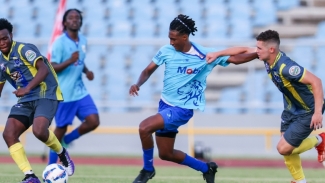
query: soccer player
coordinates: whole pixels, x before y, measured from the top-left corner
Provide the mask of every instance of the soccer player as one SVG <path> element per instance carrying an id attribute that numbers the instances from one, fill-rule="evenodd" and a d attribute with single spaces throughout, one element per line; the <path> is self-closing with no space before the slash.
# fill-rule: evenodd
<path id="1" fill-rule="evenodd" d="M 165 68 L 164 85 L 159 106 L 158 113 L 142 121 L 139 126 L 139 133 L 142 145 L 144 166 L 134 181 L 134 183 L 145 183 L 155 176 L 155 170 L 153 164 L 153 150 L 154 146 L 152 137 L 152 133 L 156 133 L 156 141 L 160 158 L 169 161 L 188 166 L 203 173 L 203 177 L 207 183 L 215 183 L 215 175 L 218 165 L 214 162 L 205 163 L 190 156 L 181 151 L 174 149 L 174 144 L 178 127 L 187 123 L 193 115 L 193 109 L 198 109 L 203 110 L 205 105 L 205 100 L 204 91 L 206 87 L 206 77 L 216 65 L 226 66 L 230 63 L 239 64 L 249 61 L 257 57 L 256 53 L 244 54 L 220 57 L 213 62 L 209 64 L 205 61 L 205 57 L 208 52 L 216 51 L 212 48 L 207 48 L 189 41 L 189 35 L 197 31 L 194 21 L 187 16 L 180 14 L 170 23 L 169 32 L 170 45 L 163 46 L 154 57 L 152 62 L 143 70 L 136 84 L 130 86 L 129 94 L 133 96 L 137 95 L 140 88 L 160 65 L 165 64 Z"/>
<path id="2" fill-rule="evenodd" d="M 294 180 L 293 183 L 306 183 L 305 175 L 304 175 L 299 154 L 304 152 L 316 146 L 318 153 L 318 162 L 324 162 L 325 142 L 325 132 L 315 136 L 308 137 L 312 131 L 322 127 L 322 123 L 324 108 L 324 98 L 323 94 L 322 83 L 320 79 L 291 59 L 283 52 L 279 48 L 280 42 L 279 33 L 273 30 L 268 30 L 259 34 L 256 39 L 257 41 L 257 53 L 260 60 L 264 61 L 265 67 L 268 75 L 276 86 L 283 94 L 284 110 L 281 116 L 281 138 L 277 145 L 277 150 L 284 157 L 285 163 Z"/>
<path id="3" fill-rule="evenodd" d="M 62 146 L 52 131 L 48 130 L 57 109 L 59 102 L 63 100 L 60 88 L 59 88 L 56 74 L 51 65 L 45 57 L 41 55 L 38 49 L 32 44 L 13 41 L 13 37 L 12 33 L 13 27 L 11 23 L 5 19 L 0 18 L 0 50 L 2 54 L 0 56 L 0 95 L 6 80 L 17 90 L 13 92 L 19 99 L 17 103 L 12 107 L 3 133 L 3 137 L 9 149 L 11 156 L 25 176 L 21 183 L 41 183 L 32 170 L 32 168 L 27 158 L 22 144 L 19 140 L 20 135 L 33 125 L 32 129 L 34 136 L 44 143 L 59 155 L 61 162 L 67 169 L 68 175 L 74 174 L 74 164 L 65 148 Z"/>
<path id="4" fill-rule="evenodd" d="M 58 76 L 59 83 L 65 100 L 59 104 L 58 109 L 55 116 L 56 126 L 54 133 L 64 146 L 69 144 L 83 135 L 95 129 L 99 126 L 99 118 L 97 109 L 91 97 L 87 91 L 82 80 L 82 73 L 86 74 L 86 77 L 90 80 L 94 80 L 94 75 L 92 71 L 88 70 L 84 62 L 86 54 L 86 46 L 87 42 L 85 37 L 79 33 L 80 28 L 82 25 L 82 16 L 80 11 L 76 9 L 68 9 L 63 16 L 63 25 L 64 33 L 54 41 L 52 49 L 51 60 L 52 65 Z M 70 133 L 65 135 L 68 125 L 71 125 L 75 116 L 77 116 L 82 123 Z M 57 162 L 57 154 L 50 150 L 49 159 L 49 164 Z"/>

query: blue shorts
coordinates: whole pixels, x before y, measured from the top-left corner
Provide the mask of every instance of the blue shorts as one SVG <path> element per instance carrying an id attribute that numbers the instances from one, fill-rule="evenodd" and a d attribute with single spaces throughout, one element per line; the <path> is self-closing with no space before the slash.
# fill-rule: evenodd
<path id="1" fill-rule="evenodd" d="M 88 95 L 83 98 L 79 100 L 70 102 L 60 102 L 55 116 L 56 126 L 59 127 L 64 127 L 70 125 L 72 125 L 74 117 L 77 116 L 81 122 L 83 122 L 87 116 L 94 114 L 98 114 L 98 111 L 90 95 Z"/>
<path id="2" fill-rule="evenodd" d="M 174 134 L 178 133 L 178 129 L 180 126 L 185 124 L 192 118 L 193 114 L 193 109 L 186 109 L 175 106 L 171 106 L 160 100 L 159 105 L 158 113 L 163 117 L 164 121 L 164 129 L 159 129 L 161 130 L 156 131 L 156 134 L 169 133 L 174 133 Z"/>

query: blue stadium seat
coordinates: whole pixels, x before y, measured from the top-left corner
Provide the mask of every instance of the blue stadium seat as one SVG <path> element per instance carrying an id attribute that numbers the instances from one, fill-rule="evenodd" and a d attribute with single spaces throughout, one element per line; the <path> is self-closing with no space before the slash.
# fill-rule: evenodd
<path id="1" fill-rule="evenodd" d="M 253 24 L 256 26 L 265 26 L 267 25 L 276 23 L 277 19 L 276 10 L 273 0 L 265 0 L 261 1 L 254 1 L 254 4 L 253 4 L 256 14 L 255 12 L 255 17 L 253 21 Z"/>
<path id="2" fill-rule="evenodd" d="M 286 10 L 291 8 L 298 7 L 300 2 L 299 0 L 278 0 L 276 6 L 277 4 L 277 8 L 281 10 Z"/>
<path id="3" fill-rule="evenodd" d="M 315 37 L 315 38 L 320 39 L 325 39 L 325 21 L 323 21 L 319 23 L 318 26 L 317 31 Z"/>
<path id="4" fill-rule="evenodd" d="M 245 20 L 238 20 L 231 23 L 231 33 L 230 38 L 239 39 L 251 39 L 252 37 L 252 31 L 253 33 L 251 22 L 249 20 L 243 21 Z"/>
<path id="5" fill-rule="evenodd" d="M 217 104 L 222 105 L 219 107 L 221 107 L 219 111 L 223 114 L 239 114 L 241 113 L 241 109 L 237 107 L 241 106 L 242 102 L 241 104 L 242 89 L 240 88 L 226 88 L 221 90 L 220 98 L 217 103 Z"/>
<path id="6" fill-rule="evenodd" d="M 300 45 L 298 47 L 298 45 L 294 47 L 291 55 L 292 55 L 291 58 L 299 64 L 304 67 L 308 70 L 312 70 L 312 64 L 315 58 L 314 57 L 315 53 L 312 46 Z M 299 43 L 303 43 L 302 44 L 310 40 L 308 39 L 301 38 L 296 40 L 298 44 Z M 290 58 L 290 55 L 288 55 L 289 56 Z"/>

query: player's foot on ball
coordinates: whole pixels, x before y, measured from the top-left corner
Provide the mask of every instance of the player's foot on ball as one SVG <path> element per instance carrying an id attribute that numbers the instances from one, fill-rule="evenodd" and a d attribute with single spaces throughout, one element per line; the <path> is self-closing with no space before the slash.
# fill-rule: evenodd
<path id="1" fill-rule="evenodd" d="M 74 163 L 70 157 L 66 149 L 64 148 L 63 147 L 63 152 L 60 154 L 58 156 L 62 164 L 66 169 L 67 172 L 69 176 L 73 175 L 75 170 L 75 166 Z"/>

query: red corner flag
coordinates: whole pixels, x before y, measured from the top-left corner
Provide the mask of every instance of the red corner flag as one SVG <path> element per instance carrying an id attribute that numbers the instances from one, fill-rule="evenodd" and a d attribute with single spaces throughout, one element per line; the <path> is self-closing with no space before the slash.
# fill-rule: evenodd
<path id="1" fill-rule="evenodd" d="M 48 48 L 47 57 L 50 62 L 51 57 L 52 45 L 56 38 L 60 35 L 61 35 L 63 29 L 62 25 L 62 21 L 66 6 L 66 0 L 60 0 L 59 6 L 56 15 L 54 27 L 49 44 Z"/>

